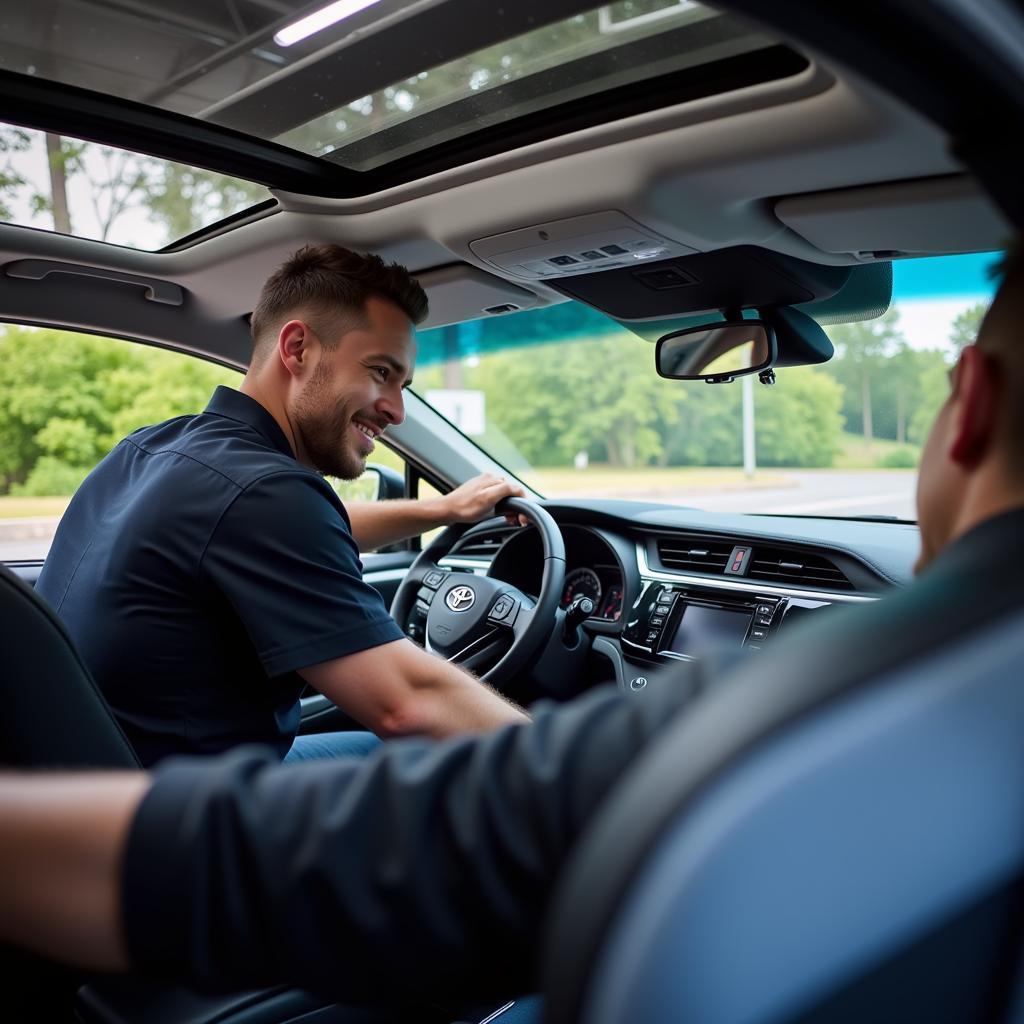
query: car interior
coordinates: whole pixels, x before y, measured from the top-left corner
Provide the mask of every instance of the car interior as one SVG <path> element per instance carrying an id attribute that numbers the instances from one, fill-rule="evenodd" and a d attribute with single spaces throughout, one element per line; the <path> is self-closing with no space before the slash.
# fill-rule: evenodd
<path id="1" fill-rule="evenodd" d="M 1016 3 L 867 2 L 841 10 L 803 3 L 551 0 L 375 0 L 316 23 L 326 5 L 288 0 L 56 0 L 6 10 L 0 48 L 5 158 L 54 138 L 162 162 L 199 212 L 155 244 L 46 226 L 5 208 L 0 225 L 0 318 L 7 324 L 123 339 L 244 372 L 250 354 L 249 319 L 262 283 L 288 255 L 306 243 L 335 242 L 407 265 L 429 294 L 430 314 L 420 328 L 423 375 L 440 370 L 467 326 L 483 341 L 530 316 L 580 309 L 634 335 L 646 374 L 696 388 L 736 388 L 833 358 L 828 326 L 874 318 L 889 306 L 904 263 L 1000 252 L 1024 220 L 1018 157 L 1024 112 L 1024 13 Z M 744 659 L 743 680 L 674 725 L 625 778 L 566 866 L 537 956 L 548 1022 L 1024 1020 L 1024 828 L 1015 781 L 1022 775 L 1021 615 L 1001 619 L 865 685 L 836 671 L 809 679 L 795 668 L 829 659 L 815 648 L 815 624 L 908 586 L 920 543 L 915 522 L 890 516 L 781 514 L 703 509 L 653 497 L 553 496 L 415 383 L 371 478 L 377 501 L 447 491 L 480 472 L 517 475 L 528 496 L 507 506 L 530 521 L 521 529 L 500 516 L 363 556 L 364 571 L 408 636 L 527 705 L 611 685 L 640 701 L 650 678 L 722 645 Z M 138 760 L 52 610 L 31 590 L 46 552 L 6 556 L 1 585 L 5 701 L 0 762 L 21 768 L 138 766 Z M 31 999 L 79 1022 L 262 1022 L 397 1019 L 288 988 L 210 996 L 133 977 L 93 979 L 32 964 Z M 324 696 L 303 697 L 303 732 L 352 727 Z M 466 61 L 501 53 L 510 72 L 466 81 Z M 463 1020 L 457 1008 L 429 1007 L 401 1020 Z M 472 1018 L 500 1021 L 517 992 Z M 445 88 L 416 99 L 412 84 L 432 77 Z M 504 341 L 509 359 L 531 360 L 533 348 Z"/>

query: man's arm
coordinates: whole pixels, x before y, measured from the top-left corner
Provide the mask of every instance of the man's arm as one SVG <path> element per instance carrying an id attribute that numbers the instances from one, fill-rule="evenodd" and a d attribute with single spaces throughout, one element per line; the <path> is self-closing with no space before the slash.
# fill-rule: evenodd
<path id="1" fill-rule="evenodd" d="M 144 773 L 113 773 L 61 776 L 0 774 L 0 939 L 67 963 L 101 969 L 123 969 L 128 965 L 120 925 L 121 858 L 132 817 L 150 782 Z"/>
<path id="2" fill-rule="evenodd" d="M 284 766 L 264 752 L 244 749 L 221 758 L 171 758 L 153 778 L 138 773 L 0 779 L 0 939 L 91 969 L 137 969 L 172 981 L 234 988 L 287 983 L 332 994 L 341 1000 L 382 1002 L 432 994 L 496 996 L 532 987 L 543 916 L 566 856 L 611 787 L 697 689 L 697 668 L 660 686 L 654 679 L 641 697 L 605 690 L 563 707 L 545 706 L 532 726 L 434 744 L 419 740 L 389 744 L 369 757 Z"/>
<path id="3" fill-rule="evenodd" d="M 471 479 L 447 494 L 433 499 L 346 503 L 353 536 L 361 552 L 370 551 L 437 528 L 458 523 L 472 523 L 492 515 L 496 503 L 507 497 L 524 495 L 522 487 L 497 476 L 485 474 Z"/>
<path id="4" fill-rule="evenodd" d="M 317 690 L 382 738 L 417 735 L 441 738 L 465 732 L 484 732 L 509 724 L 522 724 L 529 720 L 523 711 L 467 672 L 405 640 L 399 640 L 298 670 L 299 674 Z"/>

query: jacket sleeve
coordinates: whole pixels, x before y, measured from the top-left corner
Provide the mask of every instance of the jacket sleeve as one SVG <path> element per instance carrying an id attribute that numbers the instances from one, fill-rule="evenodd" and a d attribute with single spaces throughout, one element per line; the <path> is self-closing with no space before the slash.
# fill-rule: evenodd
<path id="1" fill-rule="evenodd" d="M 483 996 L 529 991 L 533 984 L 543 914 L 567 854 L 596 808 L 630 764 L 700 686 L 699 672 L 652 681 L 642 694 L 623 694 L 607 687 L 567 706 L 539 706 L 532 724 L 441 742 L 406 740 L 388 743 L 365 760 L 322 761 L 285 767 L 259 748 L 242 749 L 217 760 L 186 758 L 167 761 L 135 816 L 125 853 L 122 910 L 126 942 L 134 969 L 207 988 L 233 988 L 288 983 L 351 1001 L 383 1002 L 448 995 Z"/>

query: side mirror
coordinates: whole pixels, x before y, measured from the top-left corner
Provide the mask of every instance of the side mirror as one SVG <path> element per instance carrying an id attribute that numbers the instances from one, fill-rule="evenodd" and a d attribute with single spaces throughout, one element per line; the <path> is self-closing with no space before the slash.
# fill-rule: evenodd
<path id="1" fill-rule="evenodd" d="M 375 488 L 369 500 L 381 501 L 399 499 L 405 497 L 405 481 L 401 473 L 390 467 L 373 463 L 367 463 L 363 477 L 375 483 Z"/>
<path id="2" fill-rule="evenodd" d="M 703 380 L 713 383 L 729 383 L 737 377 L 770 369 L 777 357 L 776 339 L 771 326 L 760 320 L 732 320 L 687 329 L 666 335 L 658 340 L 655 351 L 656 370 L 661 377 L 677 380 Z"/>

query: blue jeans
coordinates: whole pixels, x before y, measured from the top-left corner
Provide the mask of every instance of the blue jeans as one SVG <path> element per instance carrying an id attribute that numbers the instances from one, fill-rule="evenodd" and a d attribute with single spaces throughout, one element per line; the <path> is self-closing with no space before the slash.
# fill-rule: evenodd
<path id="1" fill-rule="evenodd" d="M 292 746 L 282 761 L 286 764 L 312 760 L 348 757 L 365 757 L 380 744 L 380 740 L 372 733 L 360 731 L 345 731 L 303 735 L 297 736 Z"/>

